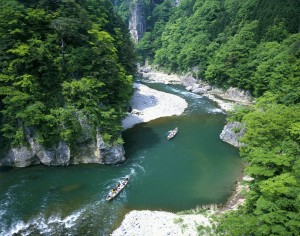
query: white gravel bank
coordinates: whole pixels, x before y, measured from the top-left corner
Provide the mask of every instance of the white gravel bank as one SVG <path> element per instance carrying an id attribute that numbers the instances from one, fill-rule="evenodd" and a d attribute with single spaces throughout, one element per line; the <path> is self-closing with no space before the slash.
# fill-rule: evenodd
<path id="1" fill-rule="evenodd" d="M 128 114 L 128 116 L 122 121 L 122 125 L 123 129 L 127 129 L 139 123 L 146 122 L 162 117 L 177 115 L 181 115 L 187 107 L 188 105 L 186 101 L 178 96 L 171 94 L 158 91 L 150 88 L 142 84 L 134 84 L 135 91 L 133 97 L 131 101 L 131 105 L 134 112 Z"/>
<path id="2" fill-rule="evenodd" d="M 142 69 L 140 72 L 142 76 L 143 77 L 148 79 L 153 82 L 157 83 L 174 84 L 180 84 L 181 80 L 180 76 L 176 74 L 168 74 L 158 71 L 154 71 L 151 69 L 150 71 L 144 72 Z"/>
<path id="3" fill-rule="evenodd" d="M 172 213 L 160 211 L 132 211 L 126 215 L 120 227 L 113 232 L 111 236 L 195 236 L 199 234 L 196 227 L 200 225 L 204 227 L 208 226 L 211 227 L 211 223 L 207 217 L 200 215 L 177 215 Z"/>
<path id="4" fill-rule="evenodd" d="M 182 236 L 205 235 L 213 235 L 204 231 L 199 232 L 199 229 L 207 227 L 211 229 L 212 225 L 209 218 L 199 214 L 179 215 L 167 212 L 157 211 L 132 211 L 126 215 L 120 227 L 113 232 L 111 236 Z M 131 104 L 135 114 L 130 114 L 124 119 L 122 124 L 124 129 L 129 128 L 138 123 L 145 122 L 161 117 L 176 115 L 182 114 L 188 105 L 185 100 L 177 96 L 151 89 L 145 85 L 135 84 L 136 90 L 132 99 Z M 168 75 L 156 71 L 144 70 L 142 73 L 143 77 L 148 78 L 148 80 L 153 82 L 178 84 L 181 83 L 181 78 L 177 75 Z M 217 98 L 216 95 L 222 97 L 224 92 L 216 90 L 210 90 L 201 94 L 218 103 L 222 110 L 227 111 L 231 111 L 236 103 L 246 104 L 249 102 L 239 101 L 229 101 Z M 236 193 L 224 211 L 231 209 L 236 209 L 238 205 L 242 204 L 243 200 L 239 195 L 239 190 L 237 189 Z M 225 96 L 224 99 L 231 99 L 232 97 Z"/>

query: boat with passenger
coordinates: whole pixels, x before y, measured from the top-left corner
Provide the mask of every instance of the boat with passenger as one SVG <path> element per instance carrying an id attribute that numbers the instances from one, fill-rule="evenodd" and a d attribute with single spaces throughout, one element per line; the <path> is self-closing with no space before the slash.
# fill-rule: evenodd
<path id="1" fill-rule="evenodd" d="M 178 132 L 178 128 L 176 127 L 175 129 L 168 131 L 167 139 L 169 140 L 173 138 L 177 133 Z"/>
<path id="2" fill-rule="evenodd" d="M 129 181 L 129 175 L 125 175 L 127 176 L 121 178 L 121 180 L 119 180 L 118 184 L 112 189 L 111 189 L 106 198 L 107 201 L 109 201 L 116 197 L 121 191 L 125 188 Z"/>

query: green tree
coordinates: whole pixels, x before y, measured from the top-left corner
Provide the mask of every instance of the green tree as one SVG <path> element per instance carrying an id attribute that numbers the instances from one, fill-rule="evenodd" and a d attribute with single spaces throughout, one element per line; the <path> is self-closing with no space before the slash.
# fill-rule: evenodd
<path id="1" fill-rule="evenodd" d="M 97 129 L 103 131 L 112 142 L 118 139 L 121 128 L 121 120 L 125 114 L 127 103 L 132 93 L 132 76 L 135 71 L 135 63 L 133 45 L 130 40 L 128 31 L 118 16 L 114 12 L 110 2 L 97 0 L 43 1 L 32 0 L 28 1 L 8 1 L 0 0 L 0 99 L 1 119 L 0 123 L 1 139 L 9 146 L 25 145 L 28 132 L 36 138 L 38 142 L 48 145 L 64 140 L 71 144 L 76 143 L 84 133 L 80 119 L 84 119 L 95 134 Z M 111 120 L 107 116 L 111 114 Z"/>

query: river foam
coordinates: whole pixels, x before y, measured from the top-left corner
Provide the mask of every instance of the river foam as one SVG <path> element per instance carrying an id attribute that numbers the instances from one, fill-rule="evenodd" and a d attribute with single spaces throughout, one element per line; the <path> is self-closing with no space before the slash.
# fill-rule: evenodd
<path id="1" fill-rule="evenodd" d="M 59 215 L 53 215 L 48 218 L 41 214 L 38 216 L 32 219 L 27 222 L 20 220 L 17 221 L 10 226 L 12 227 L 4 228 L 0 231 L 1 236 L 2 235 L 8 235 L 6 236 L 18 234 L 25 235 L 37 234 L 46 235 L 54 235 L 53 233 L 58 229 L 65 229 L 67 230 L 71 228 L 78 223 L 77 222 L 77 221 L 80 217 L 83 211 L 82 209 L 82 211 L 78 211 L 64 218 L 63 218 Z"/>

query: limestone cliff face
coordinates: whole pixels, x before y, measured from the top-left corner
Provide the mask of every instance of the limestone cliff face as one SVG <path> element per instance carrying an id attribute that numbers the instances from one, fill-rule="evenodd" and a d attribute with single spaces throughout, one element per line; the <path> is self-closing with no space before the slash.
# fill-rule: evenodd
<path id="1" fill-rule="evenodd" d="M 46 148 L 38 143 L 36 141 L 34 135 L 27 134 L 27 138 L 28 146 L 17 148 L 13 148 L 0 157 L 0 166 L 27 167 L 32 165 L 43 164 L 49 166 L 65 166 L 73 164 L 89 163 L 108 164 L 114 164 L 124 162 L 125 158 L 124 156 L 125 152 L 122 145 L 118 145 L 112 146 L 105 143 L 99 133 L 96 138 L 85 138 L 84 141 L 80 141 L 76 146 L 71 149 L 66 143 L 62 141 L 50 148 Z"/>
<path id="2" fill-rule="evenodd" d="M 245 129 L 245 124 L 244 124 L 237 122 L 229 122 L 223 129 L 222 133 L 220 135 L 220 139 L 236 147 L 240 147 L 245 144 L 240 142 L 240 138 L 244 136 L 246 128 Z"/>
<path id="3" fill-rule="evenodd" d="M 143 1 L 141 1 L 135 0 L 132 4 L 129 22 L 129 29 L 132 39 L 133 37 L 134 42 L 138 42 L 142 37 L 144 33 L 146 30 L 146 22 L 144 5 Z"/>
<path id="4" fill-rule="evenodd" d="M 182 0 L 174 0 L 174 6 L 176 6 L 176 7 L 180 5 L 181 1 Z"/>

